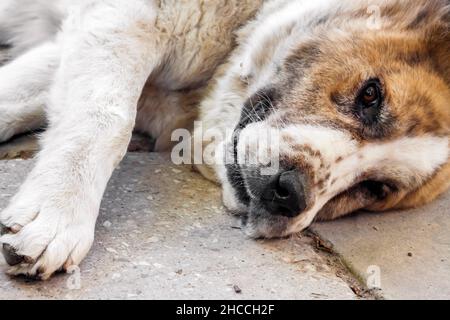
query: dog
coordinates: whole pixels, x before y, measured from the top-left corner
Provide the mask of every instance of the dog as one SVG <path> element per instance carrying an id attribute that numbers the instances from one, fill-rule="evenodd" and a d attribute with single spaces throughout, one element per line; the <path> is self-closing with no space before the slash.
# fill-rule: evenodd
<path id="1" fill-rule="evenodd" d="M 183 128 L 193 133 L 187 144 L 202 151 L 189 156 L 199 172 L 222 185 L 224 205 L 242 218 L 243 229 L 252 238 L 283 237 L 303 230 L 316 220 L 331 220 L 359 210 L 380 211 L 417 207 L 432 201 L 450 187 L 449 141 L 450 107 L 450 2 L 446 0 L 269 0 L 133 0 L 5 0 L 0 5 L 0 44 L 8 50 L 2 57 L 6 62 L 0 69 L 0 141 L 4 142 L 18 134 L 45 127 L 35 166 L 8 206 L 1 213 L 3 254 L 11 267 L 9 274 L 47 279 L 56 272 L 80 264 L 93 243 L 95 225 L 102 197 L 111 174 L 125 155 L 133 130 L 155 137 L 157 152 L 177 147 L 173 132 Z M 255 155 L 266 154 L 269 161 L 246 161 Z"/>

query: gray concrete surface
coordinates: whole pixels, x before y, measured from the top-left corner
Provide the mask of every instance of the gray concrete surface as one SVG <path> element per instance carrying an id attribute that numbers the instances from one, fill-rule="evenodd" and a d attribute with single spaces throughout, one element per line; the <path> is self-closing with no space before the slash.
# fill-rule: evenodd
<path id="1" fill-rule="evenodd" d="M 318 224 L 313 227 L 314 231 L 330 242 L 334 250 L 341 256 L 344 263 L 359 277 L 365 282 L 373 283 L 377 281 L 376 277 L 379 275 L 382 296 L 388 299 L 450 299 L 450 192 L 426 207 L 414 210 L 378 214 L 374 213 L 361 213 L 332 222 Z"/>
<path id="2" fill-rule="evenodd" d="M 24 279 L 11 279 L 4 274 L 5 264 L 0 262 L 0 299 L 145 299 L 311 299 L 353 299 L 357 298 L 346 282 L 336 275 L 346 273 L 330 262 L 326 255 L 316 251 L 311 238 L 299 235 L 288 239 L 271 241 L 255 241 L 246 238 L 239 229 L 239 222 L 225 212 L 221 205 L 219 189 L 188 169 L 169 165 L 167 157 L 144 153 L 128 155 L 115 174 L 107 190 L 98 221 L 95 246 L 81 266 L 81 273 L 59 275 L 46 282 L 35 282 Z M 32 161 L 16 160 L 12 161 L 0 161 L 0 209 L 4 208 L 30 168 Z"/>

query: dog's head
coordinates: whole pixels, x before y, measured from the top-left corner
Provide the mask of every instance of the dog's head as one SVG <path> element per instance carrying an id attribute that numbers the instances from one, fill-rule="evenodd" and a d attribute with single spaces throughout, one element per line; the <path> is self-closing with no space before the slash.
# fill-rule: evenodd
<path id="1" fill-rule="evenodd" d="M 377 21 L 371 21 L 366 1 L 332 1 L 326 9 L 300 1 L 269 8 L 252 24 L 242 31 L 240 48 L 232 59 L 230 70 L 218 83 L 218 93 L 222 92 L 222 116 L 215 112 L 214 117 L 228 124 L 233 122 L 234 133 L 221 146 L 217 157 L 228 160 L 216 168 L 223 184 L 225 204 L 232 210 L 242 214 L 248 235 L 256 237 L 271 237 L 282 236 L 305 229 L 315 218 L 330 219 L 361 209 L 378 210 L 416 206 L 432 200 L 448 188 L 450 172 L 449 158 L 450 110 L 450 69 L 449 2 L 444 0 L 398 1 L 379 1 Z M 237 114 L 233 117 L 229 115 L 232 110 Z"/>

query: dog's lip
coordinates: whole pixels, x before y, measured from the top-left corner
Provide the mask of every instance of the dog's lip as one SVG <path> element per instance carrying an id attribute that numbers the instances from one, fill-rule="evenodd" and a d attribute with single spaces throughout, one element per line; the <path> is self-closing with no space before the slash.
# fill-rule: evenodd
<path id="1" fill-rule="evenodd" d="M 289 226 L 292 219 L 287 217 L 279 216 L 272 215 L 268 213 L 264 214 L 264 209 L 260 208 L 249 208 L 248 212 L 240 216 L 241 228 L 247 236 L 253 239 L 272 239 L 283 238 L 288 235 L 287 232 Z"/>
<path id="2" fill-rule="evenodd" d="M 378 179 L 365 179 L 354 184 L 349 188 L 346 191 L 358 186 L 363 186 L 365 185 L 370 192 L 379 196 L 377 190 L 374 189 L 377 188 L 381 188 L 385 187 L 387 188 L 389 193 L 394 192 L 399 189 L 397 185 L 394 181 L 390 181 Z M 369 186 L 372 185 L 372 188 Z"/>
<path id="3" fill-rule="evenodd" d="M 294 218 L 278 215 L 274 215 L 269 213 L 257 200 L 253 199 L 252 199 L 250 203 L 250 204 L 245 211 L 237 212 L 239 211 L 234 211 L 233 214 L 234 215 L 246 221 L 251 217 L 249 216 L 257 216 L 269 218 L 288 220 L 292 220 Z"/>

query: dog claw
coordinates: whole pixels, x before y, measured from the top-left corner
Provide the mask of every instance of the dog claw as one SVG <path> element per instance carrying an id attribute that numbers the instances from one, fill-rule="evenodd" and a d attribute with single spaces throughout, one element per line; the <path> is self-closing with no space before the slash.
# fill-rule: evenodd
<path id="1" fill-rule="evenodd" d="M 15 266 L 25 261 L 27 259 L 23 256 L 18 255 L 15 248 L 14 248 L 10 245 L 5 243 L 4 245 L 3 243 L 3 255 L 7 263 L 11 266 Z"/>
<path id="2" fill-rule="evenodd" d="M 2 252 L 5 259 L 7 263 L 11 266 L 15 266 L 23 262 L 27 262 L 30 261 L 30 258 L 21 256 L 17 254 L 15 247 L 14 249 L 11 245 L 4 243 L 6 244 L 3 244 Z M 22 228 L 23 227 L 17 224 L 13 226 L 10 228 L 5 227 L 4 225 L 0 224 L 0 234 L 2 235 L 10 233 L 18 233 Z"/>
<path id="3" fill-rule="evenodd" d="M 3 235 L 9 233 L 9 229 L 2 224 L 0 224 L 0 235 Z"/>

